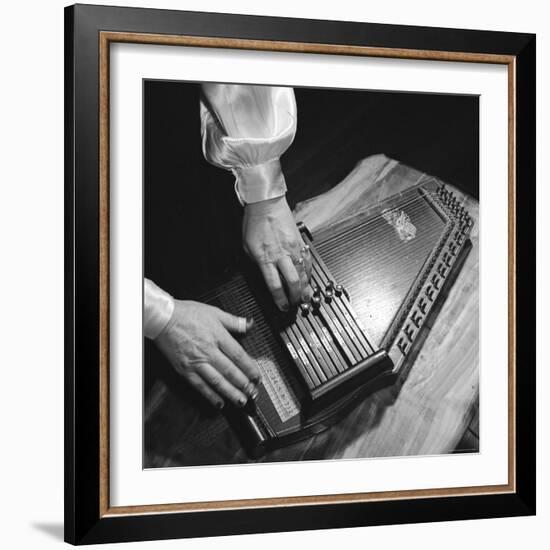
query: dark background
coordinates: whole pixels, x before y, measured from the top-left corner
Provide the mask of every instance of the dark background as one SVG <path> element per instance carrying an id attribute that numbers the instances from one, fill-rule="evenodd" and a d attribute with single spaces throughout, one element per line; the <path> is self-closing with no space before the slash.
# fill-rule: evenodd
<path id="1" fill-rule="evenodd" d="M 295 88 L 298 122 L 295 140 L 281 160 L 288 187 L 287 199 L 292 209 L 298 202 L 325 192 L 343 179 L 361 159 L 373 154 L 381 153 L 452 184 L 474 197 L 478 198 L 479 146 L 478 97 L 471 96 Z M 199 104 L 199 84 L 164 81 L 144 81 L 144 275 L 178 299 L 195 298 L 208 287 L 219 281 L 242 254 L 241 235 L 242 208 L 235 197 L 233 174 L 206 163 L 201 147 Z M 156 376 L 167 367 L 156 347 L 146 341 L 144 383 L 145 395 Z"/>

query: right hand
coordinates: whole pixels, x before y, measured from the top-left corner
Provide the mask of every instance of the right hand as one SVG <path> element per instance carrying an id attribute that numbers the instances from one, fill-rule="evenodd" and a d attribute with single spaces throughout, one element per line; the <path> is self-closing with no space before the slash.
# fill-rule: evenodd
<path id="1" fill-rule="evenodd" d="M 257 263 L 277 307 L 282 311 L 289 311 L 289 304 L 296 307 L 301 301 L 310 301 L 311 291 L 309 284 L 312 268 L 310 251 L 303 241 L 285 196 L 245 205 L 243 224 L 243 245 L 246 253 Z"/>
<path id="2" fill-rule="evenodd" d="M 237 317 L 215 307 L 194 301 L 176 301 L 173 314 L 169 322 L 155 341 L 177 372 L 215 407 L 221 410 L 226 400 L 242 408 L 250 398 L 254 399 L 257 395 L 257 388 L 261 378 L 261 374 L 256 364 L 233 337 L 230 333 L 245 334 L 253 325 L 253 321 Z"/>

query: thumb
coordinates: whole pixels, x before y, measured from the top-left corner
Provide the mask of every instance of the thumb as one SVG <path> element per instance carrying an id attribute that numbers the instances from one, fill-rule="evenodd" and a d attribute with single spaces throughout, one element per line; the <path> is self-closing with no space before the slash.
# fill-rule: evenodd
<path id="1" fill-rule="evenodd" d="M 229 331 L 233 333 L 245 335 L 254 325 L 254 320 L 250 318 L 236 316 L 222 310 L 218 310 L 218 318 L 224 327 Z"/>

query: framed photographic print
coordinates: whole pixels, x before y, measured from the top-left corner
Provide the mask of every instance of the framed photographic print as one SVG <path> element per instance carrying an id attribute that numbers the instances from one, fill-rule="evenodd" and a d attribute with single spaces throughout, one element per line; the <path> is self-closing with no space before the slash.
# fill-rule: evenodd
<path id="1" fill-rule="evenodd" d="M 535 36 L 524 34 L 78 5 L 65 11 L 66 129 L 65 538 L 73 544 L 142 540 L 535 514 L 535 146 Z"/>

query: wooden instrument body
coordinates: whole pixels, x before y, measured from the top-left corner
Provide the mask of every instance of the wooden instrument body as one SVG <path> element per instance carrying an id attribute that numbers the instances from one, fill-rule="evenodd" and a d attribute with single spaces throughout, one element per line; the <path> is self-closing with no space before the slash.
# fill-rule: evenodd
<path id="1" fill-rule="evenodd" d="M 474 225 L 473 241 L 475 254 L 470 254 L 456 284 L 450 289 L 448 282 L 441 290 L 450 293 L 449 298 L 436 308 L 443 309 L 437 318 L 436 325 L 444 323 L 444 333 L 433 334 L 434 310 L 426 318 L 414 341 L 423 344 L 419 354 L 419 345 L 408 351 L 407 362 L 395 352 L 398 339 L 389 342 L 386 332 L 378 330 L 380 341 L 393 357 L 394 369 L 347 396 L 347 404 L 355 402 L 352 412 L 341 403 L 337 403 L 315 418 L 294 425 L 287 432 L 268 437 L 269 443 L 286 444 L 282 449 L 268 451 L 260 460 L 289 460 L 345 456 L 383 456 L 421 452 L 449 452 L 460 437 L 477 401 L 477 335 L 468 329 L 471 321 L 477 322 L 477 270 L 476 229 Z M 415 185 L 425 183 L 431 178 L 381 156 L 365 159 L 339 186 L 324 195 L 298 206 L 296 216 L 312 228 L 317 245 L 322 249 L 325 236 L 334 235 L 338 224 L 356 223 L 357 216 L 372 217 L 372 209 L 380 208 L 386 198 L 406 191 Z M 448 322 L 455 323 L 460 316 L 460 299 L 465 299 L 463 305 L 468 315 L 462 318 L 462 324 L 454 327 L 455 340 L 468 339 L 467 348 L 475 352 L 459 358 L 455 353 L 449 354 L 449 365 L 455 372 L 462 359 L 472 360 L 456 382 L 456 387 L 451 388 L 458 399 L 458 408 L 452 405 L 438 419 L 453 421 L 453 431 L 438 429 L 431 441 L 424 429 L 433 427 L 437 402 L 430 409 L 430 378 L 434 381 L 444 374 L 442 350 L 437 341 L 449 335 Z M 219 417 L 194 424 L 194 431 L 205 427 L 208 433 L 215 425 L 225 436 L 206 451 L 204 447 L 202 457 L 178 459 L 178 453 L 158 446 L 166 432 L 150 447 L 149 466 L 200 463 L 224 463 L 250 461 L 223 421 Z M 148 401 L 156 407 L 146 407 L 146 422 L 155 422 L 158 430 L 160 418 L 177 423 L 185 422 L 182 416 L 174 417 L 174 408 L 186 407 L 165 387 L 157 385 Z M 338 418 L 337 411 L 345 415 L 333 427 L 309 440 L 288 445 L 290 441 L 325 430 Z M 478 204 L 457 193 L 475 219 Z M 410 385 L 415 373 L 425 377 L 427 369 L 434 371 L 434 360 L 439 368 L 437 372 L 431 372 L 426 380 Z M 365 395 L 396 379 L 399 383 L 364 399 Z M 186 447 L 183 439 L 177 443 L 178 450 Z M 408 368 L 414 361 L 416 366 L 408 377 Z M 457 259 L 457 264 L 465 259 L 463 255 Z M 472 295 L 472 281 L 476 284 Z M 387 431 L 388 421 L 392 429 Z M 382 333 L 387 337 L 384 343 Z"/>

